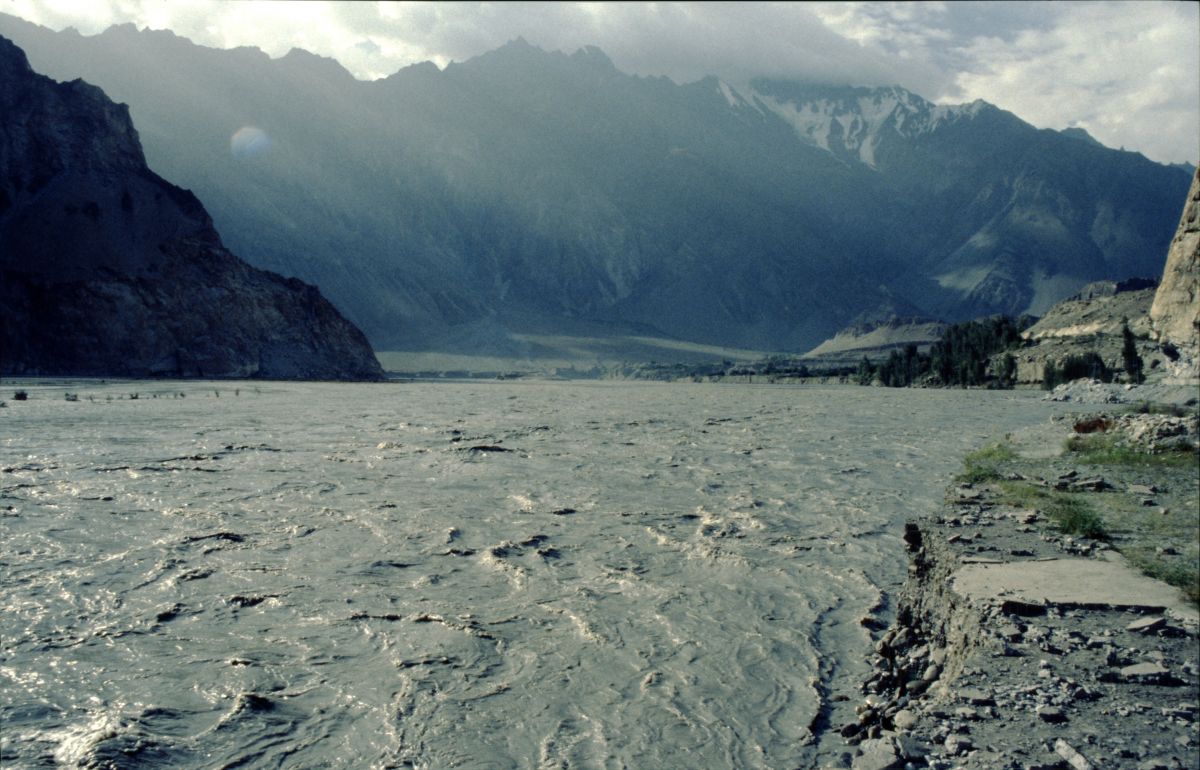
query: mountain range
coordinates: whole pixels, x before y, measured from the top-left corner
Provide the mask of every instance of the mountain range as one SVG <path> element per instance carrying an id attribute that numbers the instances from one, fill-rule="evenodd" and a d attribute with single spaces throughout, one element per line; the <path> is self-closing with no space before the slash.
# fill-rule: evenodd
<path id="1" fill-rule="evenodd" d="M 520 334 L 637 335 L 764 350 L 806 351 L 856 318 L 887 308 L 899 316 L 958 320 L 997 312 L 1038 314 L 1093 280 L 1159 275 L 1191 172 L 1103 146 L 1080 129 L 1040 130 L 988 102 L 940 106 L 899 87 L 844 87 L 761 79 L 734 85 L 713 77 L 687 84 L 623 73 L 596 47 L 568 54 L 543 51 L 521 40 L 445 69 L 424 62 L 373 82 L 357 81 L 335 61 L 295 49 L 277 60 L 256 49 L 211 50 L 170 33 L 117 25 L 96 36 L 55 32 L 0 14 L 0 32 L 25 49 L 35 69 L 58 79 L 85 78 L 128 105 L 152 168 L 200 196 L 230 248 L 255 265 L 316 284 L 378 349 L 501 350 Z"/>
<path id="2" fill-rule="evenodd" d="M 315 287 L 251 267 L 225 249 L 204 207 L 193 194 L 170 183 L 147 168 L 128 109 L 109 100 L 99 88 L 79 80 L 61 84 L 33 72 L 20 49 L 0 36 L 0 372 L 6 375 L 222 377 L 382 380 L 383 372 L 361 331 L 346 321 Z"/>

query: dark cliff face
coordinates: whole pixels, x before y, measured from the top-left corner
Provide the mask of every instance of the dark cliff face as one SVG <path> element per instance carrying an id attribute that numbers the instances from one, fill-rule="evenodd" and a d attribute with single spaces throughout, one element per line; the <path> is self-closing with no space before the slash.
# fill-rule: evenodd
<path id="1" fill-rule="evenodd" d="M 0 372 L 9 375 L 239 377 L 290 379 L 380 379 L 383 372 L 361 332 L 346 320 L 310 285 L 250 267 L 224 248 L 208 214 L 194 195 L 163 180 L 148 169 L 126 106 L 112 103 L 101 90 L 84 82 L 58 83 L 32 72 L 21 49 L 0 37 Z"/>

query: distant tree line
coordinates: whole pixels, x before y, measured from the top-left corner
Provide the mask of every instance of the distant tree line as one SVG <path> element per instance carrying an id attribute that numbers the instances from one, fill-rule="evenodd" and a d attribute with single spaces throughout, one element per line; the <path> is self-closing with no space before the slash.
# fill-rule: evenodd
<path id="1" fill-rule="evenodd" d="M 893 350 L 879 365 L 864 356 L 857 366 L 810 366 L 790 356 L 774 355 L 753 363 L 736 363 L 731 360 L 709 363 L 650 363 L 627 367 L 623 376 L 645 379 L 721 379 L 727 377 L 744 377 L 751 381 L 758 375 L 769 381 L 818 378 L 869 385 L 877 381 L 888 387 L 907 387 L 911 386 L 1013 388 L 1016 383 L 1018 366 L 1013 351 L 1028 344 L 1020 335 L 1036 320 L 1029 316 L 997 316 L 948 326 L 927 352 L 921 352 L 914 343 Z M 1043 386 L 1049 390 L 1062 383 L 1081 378 L 1112 382 L 1119 370 L 1111 369 L 1095 351 L 1066 356 L 1062 361 L 1047 360 L 1043 368 Z M 1135 339 L 1126 322 L 1123 326 L 1123 368 L 1130 382 L 1144 381 L 1143 362 L 1137 352 Z"/>
<path id="2" fill-rule="evenodd" d="M 1022 345 L 1021 333 L 1034 320 L 1027 316 L 1016 319 L 1006 316 L 996 316 L 991 318 L 964 322 L 947 327 L 938 341 L 933 344 L 928 353 L 919 352 L 916 345 L 910 344 L 899 350 L 893 350 L 883 363 L 875 365 L 865 355 L 855 375 L 857 382 L 866 385 L 878 379 L 884 386 L 905 387 L 917 384 L 951 387 L 981 386 L 1011 388 L 1016 382 L 1017 361 L 1009 351 Z M 988 372 L 991 358 L 1003 352 L 998 372 Z"/>

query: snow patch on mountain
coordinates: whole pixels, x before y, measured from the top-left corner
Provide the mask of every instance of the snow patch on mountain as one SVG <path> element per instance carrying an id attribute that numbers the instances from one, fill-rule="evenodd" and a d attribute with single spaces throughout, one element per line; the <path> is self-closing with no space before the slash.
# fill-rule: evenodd
<path id="1" fill-rule="evenodd" d="M 750 108 L 762 113 L 762 108 L 753 100 L 755 95 L 753 89 L 746 89 L 750 94 L 743 93 L 743 89 L 734 86 L 722 80 L 717 80 L 717 90 L 726 100 L 729 106 L 736 109 L 746 108 Z"/>
<path id="2" fill-rule="evenodd" d="M 829 139 L 831 124 L 830 116 L 813 104 L 798 106 L 790 102 L 781 102 L 770 96 L 756 93 L 754 98 L 756 102 L 788 123 L 800 138 L 808 143 L 825 150 L 830 151 Z"/>
<path id="3" fill-rule="evenodd" d="M 877 149 L 890 135 L 908 139 L 931 132 L 957 121 L 976 117 L 987 104 L 981 100 L 963 105 L 936 105 L 900 87 L 830 89 L 821 87 L 810 94 L 792 92 L 774 93 L 769 82 L 761 82 L 762 88 L 750 88 L 748 94 L 736 94 L 739 100 L 747 100 L 777 116 L 791 126 L 802 141 L 844 158 L 856 160 L 872 168 L 877 168 Z M 722 92 L 734 107 L 732 95 L 723 88 Z"/>

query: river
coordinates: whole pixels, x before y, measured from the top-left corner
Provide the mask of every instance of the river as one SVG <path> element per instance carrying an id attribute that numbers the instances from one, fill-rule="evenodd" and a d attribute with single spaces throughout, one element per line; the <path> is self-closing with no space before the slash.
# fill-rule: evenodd
<path id="1" fill-rule="evenodd" d="M 9 401 L 0 412 L 0 638 L 0 721 L 3 767 L 356 768 L 795 768 L 838 759 L 829 720 L 865 672 L 872 641 L 865 617 L 889 618 L 886 597 L 904 580 L 903 521 L 937 507 L 965 452 L 1053 413 L 1036 393 L 753 385 L 511 381 L 361 384 L 193 382 L 28 383 L 29 400 Z"/>

